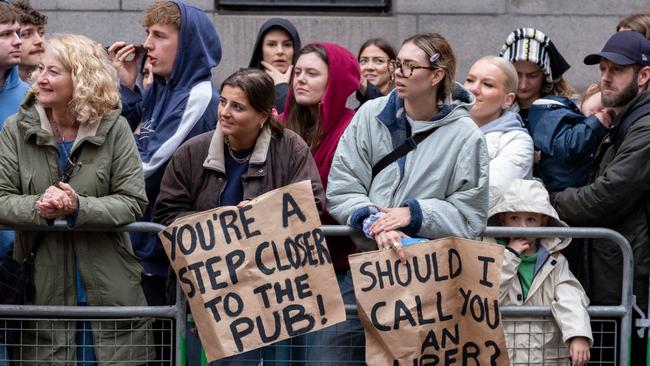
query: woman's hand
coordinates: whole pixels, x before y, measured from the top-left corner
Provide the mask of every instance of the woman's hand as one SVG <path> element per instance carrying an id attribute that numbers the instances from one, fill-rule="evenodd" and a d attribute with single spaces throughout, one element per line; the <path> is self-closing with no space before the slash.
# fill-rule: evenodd
<path id="1" fill-rule="evenodd" d="M 37 201 L 35 207 L 39 215 L 46 219 L 55 219 L 64 216 L 73 214 L 77 211 L 78 201 L 76 193 L 72 187 L 65 183 L 59 183 L 59 187 L 53 186 L 48 187 L 39 201 Z"/>
<path id="2" fill-rule="evenodd" d="M 265 68 L 266 73 L 273 79 L 275 85 L 286 83 L 289 84 L 292 75 L 293 65 L 289 65 L 285 73 L 282 73 L 278 70 L 272 65 L 264 61 L 261 61 L 261 65 Z"/>
<path id="3" fill-rule="evenodd" d="M 404 246 L 400 243 L 402 238 L 408 238 L 408 236 L 402 232 L 397 230 L 392 230 L 390 231 L 384 231 L 376 235 L 375 239 L 377 243 L 378 249 L 382 250 L 391 249 L 395 250 L 399 256 L 402 263 L 406 263 L 406 258 L 404 250 Z"/>
<path id="4" fill-rule="evenodd" d="M 579 337 L 574 337 L 569 340 L 569 348 L 571 356 L 572 362 L 572 366 L 583 366 L 588 362 L 590 358 L 590 354 L 589 343 L 587 338 L 578 336 Z"/>
<path id="5" fill-rule="evenodd" d="M 385 215 L 375 221 L 371 227 L 370 232 L 371 235 L 375 236 L 384 231 L 395 230 L 408 226 L 411 220 L 410 210 L 409 207 L 387 208 L 379 207 L 380 211 L 385 213 Z"/>
<path id="6" fill-rule="evenodd" d="M 251 200 L 244 200 L 242 201 L 235 206 L 238 208 L 243 208 L 245 206 L 250 204 L 251 202 Z"/>
<path id="7" fill-rule="evenodd" d="M 62 190 L 55 186 L 49 186 L 42 195 L 40 200 L 36 202 L 36 209 L 38 214 L 47 219 L 54 219 L 63 216 L 65 208 L 71 205 L 69 196 Z"/>
<path id="8" fill-rule="evenodd" d="M 131 54 L 135 54 L 136 50 L 135 46 L 132 44 L 127 44 L 121 41 L 119 41 L 112 44 L 108 49 L 108 54 L 113 66 L 116 70 L 119 78 L 122 84 L 133 90 L 135 87 L 138 71 L 138 58 L 134 57 L 130 62 L 126 60 L 127 56 Z"/>
<path id="9" fill-rule="evenodd" d="M 66 183 L 60 182 L 59 186 L 65 193 L 69 199 L 69 204 L 64 209 L 64 215 L 74 215 L 78 208 L 78 197 L 74 189 L 70 185 Z"/>

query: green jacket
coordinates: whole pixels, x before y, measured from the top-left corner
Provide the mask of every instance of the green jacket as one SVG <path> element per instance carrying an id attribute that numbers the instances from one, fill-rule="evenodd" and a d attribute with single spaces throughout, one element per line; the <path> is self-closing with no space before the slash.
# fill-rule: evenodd
<path id="1" fill-rule="evenodd" d="M 638 306 L 647 310 L 648 300 L 648 282 L 650 267 L 650 246 L 649 219 L 646 205 L 650 192 L 650 165 L 648 161 L 650 154 L 650 115 L 639 119 L 630 126 L 620 146 L 614 145 L 616 134 L 621 132 L 616 124 L 601 145 L 593 167 L 594 173 L 589 185 L 579 188 L 569 188 L 555 196 L 555 205 L 561 218 L 573 226 L 590 226 L 610 228 L 622 234 L 629 242 L 632 248 L 634 257 L 634 289 Z M 622 255 L 616 244 L 606 240 L 598 239 L 592 241 L 591 245 L 584 249 L 587 257 L 586 266 L 581 270 L 582 278 L 592 303 L 596 305 L 606 305 L 619 304 L 621 300 L 622 272 Z M 621 113 L 623 117 L 637 107 L 650 102 L 650 92 L 642 92 L 628 104 Z"/>
<path id="2" fill-rule="evenodd" d="M 75 280 L 75 262 L 78 263 L 89 306 L 128 306 L 147 305 L 140 285 L 142 269 L 140 261 L 133 253 L 127 233 L 93 231 L 89 232 L 47 232 L 41 244 L 35 258 L 35 305 L 76 305 Z M 123 225 L 134 221 L 141 216 L 147 204 L 142 166 L 133 136 L 127 123 L 118 108 L 111 111 L 98 123 L 80 125 L 72 151 L 83 147 L 78 159 L 79 165 L 68 182 L 78 194 L 79 212 L 73 227 L 82 228 Z M 50 125 L 42 107 L 36 105 L 34 96 L 29 95 L 18 113 L 7 120 L 0 134 L 0 223 L 10 225 L 33 224 L 46 226 L 46 221 L 35 211 L 35 203 L 46 189 L 60 181 L 61 173 L 58 153 Z M 148 322 L 135 323 L 134 339 L 127 330 L 130 326 L 129 322 L 116 322 L 116 327 L 125 329 L 102 332 L 94 331 L 95 345 L 118 342 L 118 347 L 95 348 L 97 359 L 103 364 L 119 364 L 121 360 L 145 359 L 149 348 L 141 347 L 135 351 L 124 346 L 130 344 L 144 344 Z M 23 359 L 56 360 L 74 359 L 74 348 L 67 356 L 64 347 L 36 348 L 23 347 Z M 23 332 L 23 344 L 53 342 L 57 344 L 74 344 L 74 331 L 67 332 L 68 341 L 63 332 L 46 332 L 40 331 L 37 340 L 34 334 Z M 14 258 L 20 261 L 28 254 L 37 232 L 17 231 Z M 62 321 L 53 327 L 66 326 Z M 75 328 L 74 321 L 68 327 Z M 93 324 L 93 330 L 100 327 Z"/>

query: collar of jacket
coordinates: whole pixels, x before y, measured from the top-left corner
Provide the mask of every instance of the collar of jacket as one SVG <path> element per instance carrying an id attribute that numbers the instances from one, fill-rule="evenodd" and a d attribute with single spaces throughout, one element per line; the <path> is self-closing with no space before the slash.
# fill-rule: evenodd
<path id="1" fill-rule="evenodd" d="M 24 129 L 25 142 L 32 138 L 32 136 L 36 136 L 36 144 L 41 145 L 56 145 L 49 119 L 48 119 L 44 108 L 36 103 L 35 95 L 31 94 L 25 99 L 20 111 L 21 116 L 19 124 L 19 127 Z M 119 117 L 121 108 L 118 105 L 118 108 L 111 110 L 103 117 L 101 121 L 80 124 L 72 150 L 80 146 L 82 142 L 86 141 L 96 145 L 102 145 L 109 130 Z"/>
<path id="2" fill-rule="evenodd" d="M 219 126 L 218 125 L 213 134 L 210 144 L 207 156 L 203 163 L 203 168 L 214 170 L 225 174 L 225 159 L 224 154 L 225 138 Z M 250 157 L 249 161 L 249 165 L 261 165 L 265 163 L 272 137 L 272 133 L 269 126 L 266 123 L 265 126 L 260 132 L 257 138 L 253 152 Z"/>

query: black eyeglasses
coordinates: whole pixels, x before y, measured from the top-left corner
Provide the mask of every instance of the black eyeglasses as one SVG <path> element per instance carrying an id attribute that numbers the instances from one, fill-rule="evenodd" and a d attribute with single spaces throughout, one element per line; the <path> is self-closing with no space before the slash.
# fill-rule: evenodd
<path id="1" fill-rule="evenodd" d="M 414 65 L 408 62 L 402 62 L 399 60 L 392 60 L 389 64 L 389 70 L 391 74 L 395 74 L 395 72 L 399 69 L 401 74 L 406 78 L 410 78 L 416 69 L 424 69 L 433 70 L 437 68 L 436 66 L 420 66 Z"/>

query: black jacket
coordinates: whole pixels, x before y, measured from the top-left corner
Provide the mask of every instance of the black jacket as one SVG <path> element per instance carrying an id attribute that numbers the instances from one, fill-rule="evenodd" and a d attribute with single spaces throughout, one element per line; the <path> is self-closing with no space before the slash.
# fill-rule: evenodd
<path id="1" fill-rule="evenodd" d="M 630 242 L 634 257 L 634 292 L 637 296 L 637 304 L 643 309 L 647 309 L 648 301 L 648 282 L 650 267 L 650 245 L 648 205 L 650 190 L 650 114 L 633 122 L 619 145 L 615 144 L 618 134 L 622 133 L 618 122 L 637 107 L 650 102 L 650 92 L 645 91 L 634 98 L 624 109 L 609 134 L 602 142 L 593 165 L 593 173 L 589 184 L 580 188 L 569 188 L 557 194 L 554 203 L 561 218 L 572 226 L 583 226 L 606 227 L 619 232 Z M 595 238 L 585 251 L 587 265 L 580 271 L 591 302 L 596 305 L 620 304 L 622 277 L 622 255 L 617 245 L 610 241 Z"/>

